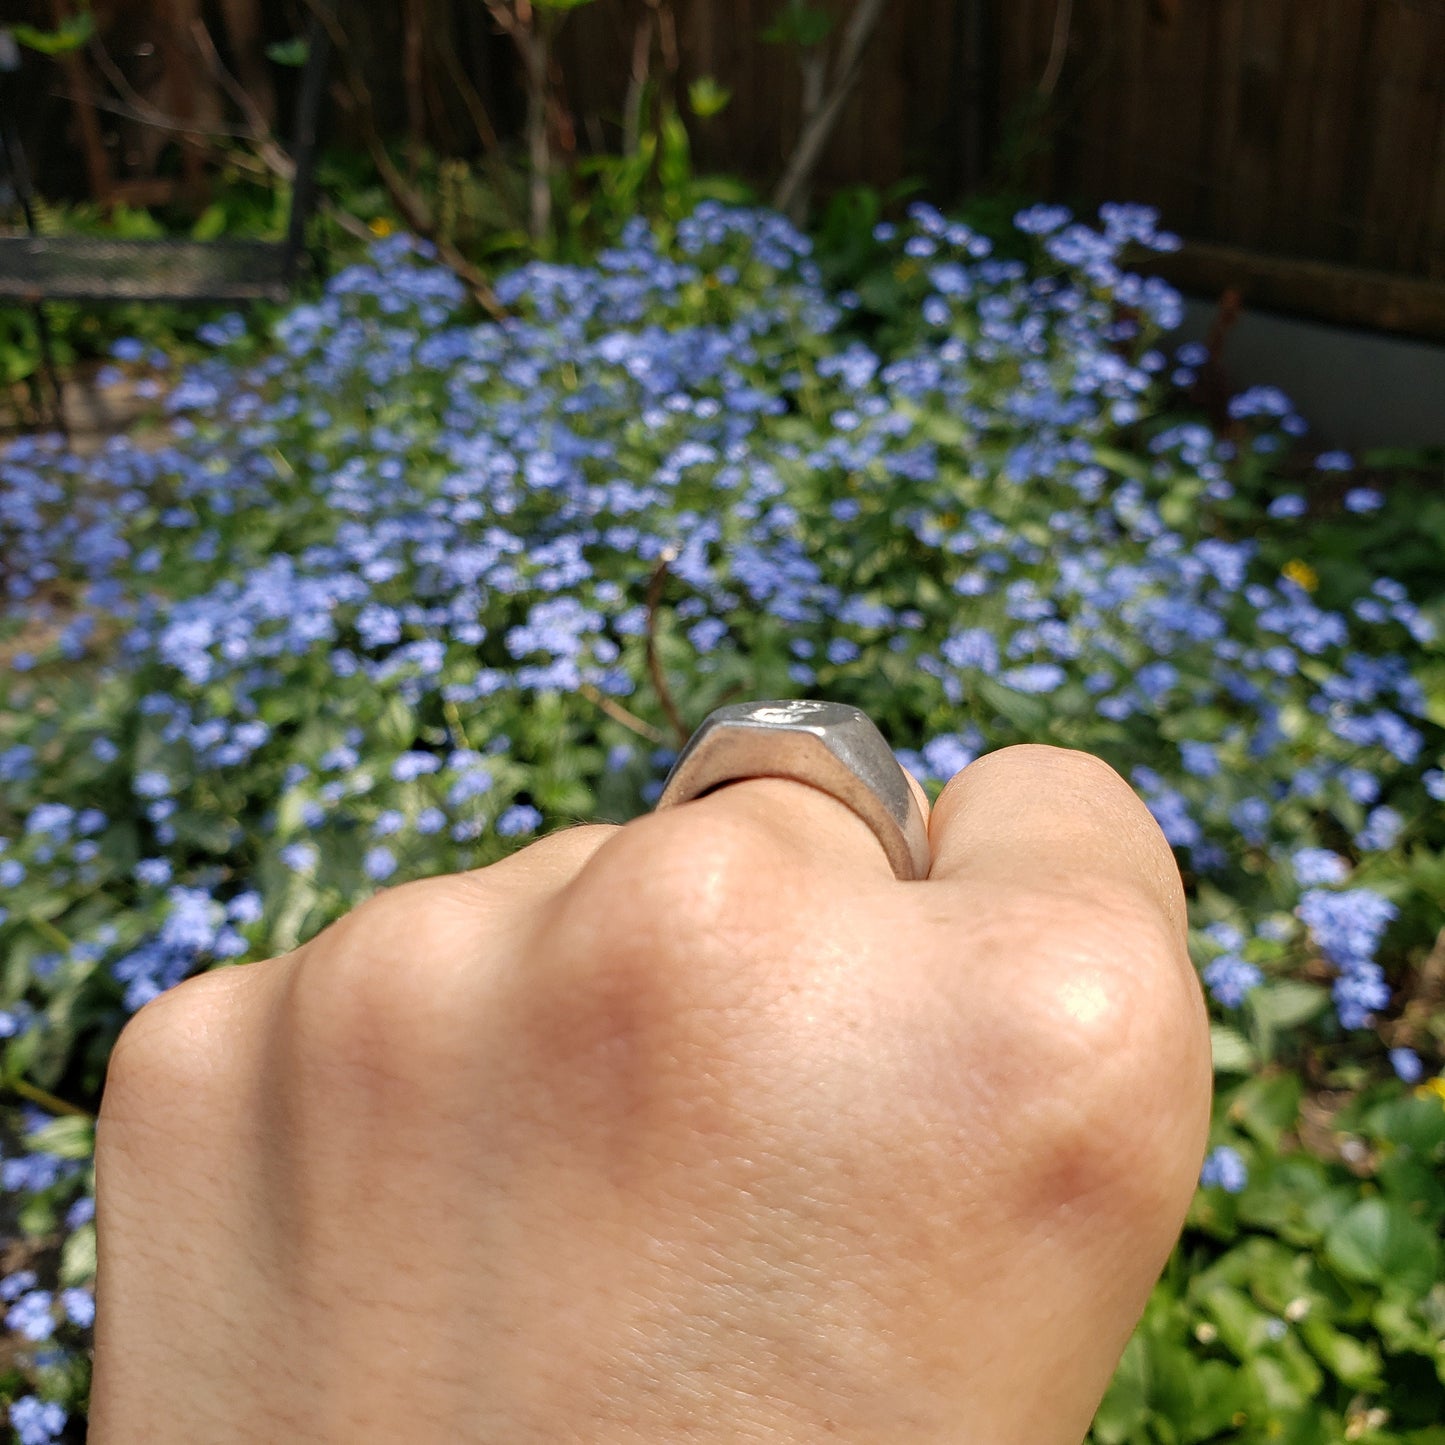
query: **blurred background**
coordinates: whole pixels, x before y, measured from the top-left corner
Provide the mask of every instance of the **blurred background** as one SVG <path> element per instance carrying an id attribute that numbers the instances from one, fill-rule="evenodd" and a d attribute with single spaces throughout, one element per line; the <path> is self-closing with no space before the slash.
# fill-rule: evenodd
<path id="1" fill-rule="evenodd" d="M 408 0 L 337 8 L 320 118 L 323 247 L 347 221 L 418 223 L 482 265 L 529 241 L 561 251 L 587 243 L 613 210 L 689 173 L 727 176 L 800 216 L 809 206 L 843 247 L 848 226 L 907 196 L 1002 217 L 1022 198 L 1056 200 L 1082 210 L 1118 197 L 1153 205 L 1186 245 L 1156 265 L 1191 301 L 1184 332 L 1209 345 L 1241 386 L 1269 379 L 1297 398 L 1327 444 L 1411 446 L 1445 442 L 1445 8 L 1435 0 L 898 0 L 868 5 L 760 0 L 597 0 L 516 6 L 479 0 Z M 248 235 L 272 225 L 286 184 L 312 11 L 285 0 L 10 0 L 13 72 L 8 103 L 43 201 L 41 227 L 146 232 L 152 223 L 210 238 Z M 669 124 L 681 123 L 689 159 L 662 175 Z M 540 158 L 548 177 L 547 216 L 532 208 L 530 162 Z M 29 362 L 18 352 L 3 367 L 13 381 Z"/>

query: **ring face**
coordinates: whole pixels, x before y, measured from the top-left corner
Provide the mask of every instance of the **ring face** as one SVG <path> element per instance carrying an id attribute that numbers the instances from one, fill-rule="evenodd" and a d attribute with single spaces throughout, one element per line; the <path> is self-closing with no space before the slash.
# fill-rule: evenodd
<path id="1" fill-rule="evenodd" d="M 708 715 L 686 744 L 669 773 L 655 809 L 677 806 L 731 783 L 759 777 L 782 777 L 810 784 L 838 799 L 870 824 L 899 879 L 914 880 L 926 877 L 931 862 L 926 823 L 902 768 L 882 734 L 866 713 L 847 704 L 796 698 L 726 705 Z"/>

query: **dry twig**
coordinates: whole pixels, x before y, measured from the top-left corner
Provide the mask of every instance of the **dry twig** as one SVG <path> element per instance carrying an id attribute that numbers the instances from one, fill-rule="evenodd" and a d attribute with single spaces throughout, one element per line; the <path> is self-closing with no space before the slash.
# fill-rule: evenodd
<path id="1" fill-rule="evenodd" d="M 845 32 L 830 87 L 812 117 L 805 124 L 773 198 L 774 207 L 788 215 L 795 223 L 801 222 L 812 177 L 845 106 L 860 78 L 864 50 L 883 13 L 885 0 L 857 0 Z"/>
<path id="2" fill-rule="evenodd" d="M 655 690 L 672 726 L 680 745 L 685 744 L 691 732 L 682 717 L 668 688 L 656 645 L 656 621 L 663 587 L 667 578 L 669 564 L 677 555 L 676 548 L 669 546 L 661 555 L 650 582 L 647 596 L 646 645 L 648 669 Z"/>

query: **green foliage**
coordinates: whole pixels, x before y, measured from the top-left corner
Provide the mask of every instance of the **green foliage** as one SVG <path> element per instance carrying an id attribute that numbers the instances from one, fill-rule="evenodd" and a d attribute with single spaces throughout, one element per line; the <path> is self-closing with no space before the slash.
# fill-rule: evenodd
<path id="1" fill-rule="evenodd" d="M 579 262 L 617 239 L 630 221 L 641 216 L 672 227 L 705 199 L 741 205 L 753 200 L 749 187 L 730 177 L 699 176 L 693 167 L 691 140 L 685 123 L 657 86 L 648 86 L 643 95 L 644 121 L 634 154 L 598 154 L 578 160 L 555 243 L 558 256 Z M 727 91 L 708 78 L 694 83 L 688 92 L 691 105 L 699 116 L 720 112 L 730 98 Z"/>
<path id="2" fill-rule="evenodd" d="M 43 30 L 28 24 L 16 24 L 8 27 L 18 43 L 39 53 L 54 56 L 74 51 L 84 45 L 94 33 L 94 16 L 88 7 L 63 18 L 50 30 Z"/>
<path id="3" fill-rule="evenodd" d="M 694 115 L 704 120 L 720 114 L 730 102 L 732 93 L 728 88 L 720 85 L 713 76 L 703 76 L 692 81 L 688 88 L 689 105 Z"/>
<path id="4" fill-rule="evenodd" d="M 806 50 L 815 48 L 825 42 L 833 32 L 836 22 L 829 12 L 804 0 L 786 0 L 776 17 L 760 34 L 760 38 L 767 43 Z"/>
<path id="5" fill-rule="evenodd" d="M 1331 1121 L 1330 1138 L 1346 1144 L 1354 1165 L 1318 1157 L 1300 1143 L 1299 1079 L 1275 1074 L 1220 1090 L 1215 1138 L 1231 1140 L 1250 1161 L 1249 1182 L 1238 1196 L 1207 1188 L 1195 1200 L 1183 1245 L 1154 1295 L 1098 1414 L 1092 1437 L 1097 1445 L 1257 1445 L 1365 1440 L 1384 1445 L 1445 1445 L 1445 1288 L 1440 1269 L 1440 1239 L 1445 1229 L 1445 1101 L 1437 1090 L 1405 1094 L 1387 1084 L 1363 1091 Z"/>
<path id="6" fill-rule="evenodd" d="M 1212 1008 L 1217 1097 L 1210 1146 L 1235 1150 L 1245 1173 L 1237 1192 L 1205 1187 L 1096 1419 L 1095 1445 L 1445 1445 L 1445 1296 L 1438 1239 L 1445 1224 L 1445 1086 L 1392 1078 L 1374 1029 L 1343 1030 L 1330 1003 L 1332 972 L 1299 923 L 1292 848 L 1337 847 L 1358 881 L 1399 908 L 1382 956 L 1398 999 L 1406 997 L 1445 918 L 1445 825 L 1419 775 L 1445 760 L 1445 647 L 1349 611 L 1402 558 L 1419 612 L 1445 625 L 1445 568 L 1408 540 L 1430 492 L 1390 487 L 1384 458 L 1372 458 L 1386 502 L 1366 518 L 1321 501 L 1307 519 L 1268 518 L 1261 504 L 1283 487 L 1279 457 L 1243 428 L 1218 490 L 1169 437 L 1192 418 L 1161 383 L 1117 416 L 1080 381 L 1168 344 L 1156 326 L 1090 350 L 1087 339 L 1116 320 L 1106 288 L 1084 289 L 1068 323 L 1043 319 L 1026 354 L 989 332 L 983 300 L 1025 325 L 1047 315 L 1044 297 L 974 273 L 968 297 L 935 314 L 930 261 L 877 231 L 899 199 L 858 190 L 834 199 L 813 255 L 773 220 L 752 219 L 685 253 L 686 208 L 701 191 L 681 120 L 653 98 L 637 156 L 585 173 L 565 244 L 626 237 L 606 269 L 535 268 L 510 295 L 522 324 L 464 328 L 451 278 L 418 267 L 395 238 L 333 296 L 277 317 L 265 375 L 232 385 L 242 353 L 197 372 L 177 431 L 87 460 L 37 451 L 14 475 L 45 478 L 35 531 L 7 550 L 22 563 L 52 533 L 86 537 L 86 558 L 121 556 L 122 594 L 140 598 L 152 639 L 115 668 L 118 619 L 71 656 L 14 612 L 5 657 L 33 646 L 32 665 L 1 673 L 0 756 L 34 749 L 0 791 L 0 828 L 29 869 L 5 897 L 0 1006 L 35 1019 L 0 1045 L 5 1083 L 93 1106 L 114 1035 L 131 1008 L 116 963 L 136 957 L 167 925 L 175 885 L 224 907 L 253 891 L 259 904 L 235 929 L 256 957 L 291 949 L 373 890 L 366 862 L 386 817 L 401 876 L 482 866 L 516 847 L 500 820 L 533 808 L 548 822 L 636 816 L 670 757 L 640 616 L 659 544 L 678 549 L 652 621 L 657 665 L 695 721 L 725 697 L 816 693 L 864 706 L 936 790 L 923 750 L 929 739 L 1054 742 L 1160 772 L 1226 855 L 1211 872 L 1181 847 L 1190 889 L 1190 950 L 1202 968 L 1219 954 L 1218 927 L 1235 927 L 1260 980 L 1237 1007 Z M 1072 528 L 1099 541 L 1088 571 L 1149 581 L 1074 637 L 1129 678 L 1158 657 L 1143 625 L 1177 598 L 1182 574 L 1151 574 L 1171 549 L 1249 539 L 1248 585 L 1275 589 L 1295 561 L 1318 569 L 1315 597 L 1348 616 L 1349 649 L 1299 654 L 1271 733 L 1254 704 L 1220 686 L 1221 641 L 1254 649 L 1263 628 L 1241 586 L 1220 590 L 1223 637 L 1171 638 L 1179 686 L 1165 704 L 1121 718 L 1102 713 L 1079 665 L 1046 696 L 997 675 L 926 668 L 960 625 L 1017 640 L 1011 590 L 1056 596 Z M 1311 698 L 1364 656 L 1404 658 L 1431 701 L 1416 764 L 1337 736 Z M 25 1200 L 22 1228 L 54 1245 L 59 1280 L 83 1285 L 94 1270 L 94 1229 L 60 1229 L 72 1201 L 88 1189 L 89 1123 L 64 1117 L 33 1128 L 25 1146 L 78 1168 Z M 520 684 L 514 638 L 561 599 L 599 618 L 552 685 Z M 1331 778 L 1305 796 L 1290 789 L 1304 771 L 1366 765 L 1409 820 L 1397 845 L 1355 847 L 1365 808 Z M 56 800 L 105 812 L 90 860 L 43 864 L 24 820 Z M 405 620 L 405 648 L 442 640 L 434 673 L 402 646 L 365 641 L 358 598 L 293 604 L 313 550 L 326 580 Z M 404 752 L 484 758 L 488 789 L 455 805 L 452 775 L 396 776 Z M 452 596 L 436 581 L 460 550 L 502 535 L 483 584 Z M 568 549 L 610 488 L 666 478 L 652 498 L 610 501 L 574 575 Z M 263 740 L 240 761 L 217 763 L 194 738 L 252 724 Z M 852 620 L 800 607 L 799 575 L 832 585 L 861 608 Z M 1231 819 L 1241 800 L 1270 793 L 1273 835 L 1248 844 Z M 186 654 L 194 673 L 153 642 L 169 621 L 218 629 Z M 72 558 L 46 578 L 44 602 L 83 600 L 87 566 Z M 582 677 L 627 699 L 648 744 L 576 686 Z M 488 192 L 471 172 L 453 173 L 455 233 Z M 1210 778 L 1184 772 L 1180 743 L 1207 739 L 1225 762 Z M 355 212 L 385 229 L 386 197 L 343 174 Z M 158 822 L 137 783 L 161 773 L 173 808 Z M 956 390 L 905 381 L 950 355 Z M 1030 238 L 1013 237 L 1038 273 L 1064 274 Z M 1037 418 L 1062 397 L 1072 408 L 1056 434 Z M 1443 1035 L 1438 1014 L 1417 1024 L 1421 1054 Z M 446 618 L 422 625 L 407 610 L 441 599 Z M 630 214 L 643 204 L 658 218 L 650 239 Z M 418 829 L 432 808 L 460 832 Z M 245 587 L 260 575 L 279 579 L 243 606 Z M 173 875 L 158 883 L 137 865 L 162 859 Z M 1072 481 L 1086 471 L 1097 488 L 1085 506 Z M 359 550 L 330 555 L 345 530 Z"/>
<path id="7" fill-rule="evenodd" d="M 299 68 L 304 66 L 309 58 L 310 48 L 308 41 L 302 36 L 295 36 L 283 41 L 273 42 L 265 47 L 265 56 L 275 63 L 290 68 Z"/>

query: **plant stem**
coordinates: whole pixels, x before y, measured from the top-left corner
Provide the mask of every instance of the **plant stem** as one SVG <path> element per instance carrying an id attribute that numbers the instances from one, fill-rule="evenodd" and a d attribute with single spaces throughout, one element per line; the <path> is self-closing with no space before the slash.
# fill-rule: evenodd
<path id="1" fill-rule="evenodd" d="M 646 625 L 647 661 L 651 680 L 677 737 L 679 745 L 685 744 L 691 734 L 669 691 L 656 645 L 656 622 L 662 589 L 666 579 L 669 564 L 677 555 L 676 547 L 670 545 L 662 553 L 650 583 L 647 598 L 647 620 Z"/>
<path id="2" fill-rule="evenodd" d="M 95 1115 L 81 1107 L 70 1103 L 23 1079 L 8 1081 L 8 1086 L 14 1093 L 55 1113 L 76 1116 L 94 1120 Z"/>
<path id="3" fill-rule="evenodd" d="M 844 36 L 830 91 L 810 121 L 804 125 L 795 148 L 773 198 L 774 207 L 788 215 L 795 223 L 800 223 L 812 177 L 844 107 L 859 79 L 864 49 L 883 12 L 885 0 L 858 0 Z"/>
<path id="4" fill-rule="evenodd" d="M 655 745 L 660 745 L 666 741 L 665 734 L 635 715 L 614 700 L 604 695 L 592 683 L 583 683 L 579 690 L 581 694 L 600 708 L 604 713 Z"/>

